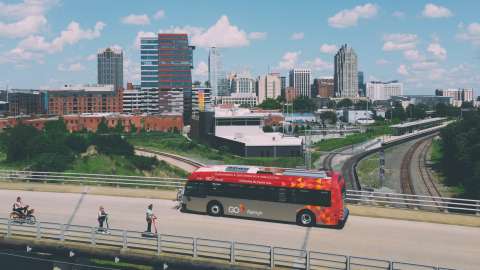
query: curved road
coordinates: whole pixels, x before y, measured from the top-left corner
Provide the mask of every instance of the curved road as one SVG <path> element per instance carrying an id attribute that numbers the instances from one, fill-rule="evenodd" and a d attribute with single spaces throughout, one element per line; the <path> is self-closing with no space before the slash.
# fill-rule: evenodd
<path id="1" fill-rule="evenodd" d="M 351 216 L 343 230 L 320 228 L 307 229 L 296 225 L 228 218 L 219 218 L 179 212 L 173 208 L 175 203 L 167 200 L 155 200 L 140 198 L 128 198 L 100 196 L 86 194 L 74 194 L 0 190 L 0 217 L 6 217 L 16 196 L 21 195 L 26 203 L 30 203 L 36 209 L 38 221 L 46 221 L 95 226 L 98 206 L 102 204 L 111 215 L 109 222 L 111 227 L 141 231 L 145 229 L 145 216 L 144 209 L 148 203 L 154 203 L 154 211 L 160 219 L 160 233 L 201 237 L 214 239 L 244 242 L 294 248 L 305 248 L 318 251 L 376 258 L 380 258 L 460 269 L 477 269 L 480 264 L 480 246 L 477 241 L 480 237 L 480 229 L 478 228 L 396 220 Z"/>

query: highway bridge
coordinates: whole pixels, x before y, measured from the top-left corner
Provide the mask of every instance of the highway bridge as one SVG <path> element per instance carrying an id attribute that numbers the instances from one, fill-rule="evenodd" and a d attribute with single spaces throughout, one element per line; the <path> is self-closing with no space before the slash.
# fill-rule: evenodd
<path id="1" fill-rule="evenodd" d="M 102 204 L 110 214 L 110 226 L 114 228 L 141 231 L 145 230 L 145 209 L 148 204 L 153 203 L 155 212 L 159 218 L 160 233 L 230 241 L 237 241 L 255 244 L 301 249 L 391 260 L 411 262 L 428 265 L 438 265 L 455 269 L 478 269 L 480 262 L 479 228 L 399 220 L 351 216 L 343 230 L 324 228 L 305 228 L 290 224 L 227 218 L 216 218 L 197 214 L 181 213 L 175 209 L 175 202 L 167 200 L 90 195 L 85 187 L 85 193 L 79 194 L 0 190 L 0 213 L 5 213 L 1 217 L 6 218 L 17 195 L 22 197 L 36 209 L 39 222 L 54 222 L 75 225 L 96 226 L 96 218 L 98 207 Z"/>

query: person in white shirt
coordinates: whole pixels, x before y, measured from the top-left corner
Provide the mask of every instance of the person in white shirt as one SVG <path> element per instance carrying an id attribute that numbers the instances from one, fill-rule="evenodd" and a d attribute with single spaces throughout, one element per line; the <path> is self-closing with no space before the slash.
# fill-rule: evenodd
<path id="1" fill-rule="evenodd" d="M 146 232 L 152 233 L 151 232 L 151 228 L 152 220 L 153 222 L 156 218 L 156 217 L 153 213 L 153 204 L 151 204 L 147 207 L 146 214 L 147 228 Z"/>
<path id="2" fill-rule="evenodd" d="M 13 205 L 13 211 L 18 213 L 19 215 L 24 216 L 26 211 L 28 207 L 29 206 L 24 206 L 23 202 L 22 201 L 21 197 L 17 197 L 17 198 Z"/>

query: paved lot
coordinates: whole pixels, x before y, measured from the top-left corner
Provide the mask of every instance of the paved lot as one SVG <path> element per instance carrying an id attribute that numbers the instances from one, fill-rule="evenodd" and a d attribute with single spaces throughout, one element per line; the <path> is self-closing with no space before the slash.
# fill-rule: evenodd
<path id="1" fill-rule="evenodd" d="M 37 192 L 0 190 L 0 217 L 6 217 L 16 196 L 20 195 L 28 203 L 36 208 L 38 221 L 58 222 L 95 226 L 98 206 L 103 205 L 111 215 L 110 226 L 116 228 L 122 228 L 141 231 L 145 229 L 145 209 L 147 204 L 154 203 L 154 211 L 160 219 L 160 229 L 161 233 L 210 238 L 295 248 L 306 248 L 319 251 L 404 261 L 463 269 L 478 269 L 480 262 L 479 228 L 363 217 L 351 216 L 343 230 L 320 228 L 307 229 L 295 225 L 227 218 L 215 218 L 207 216 L 181 213 L 174 209 L 174 201 L 137 198 L 129 198 L 89 195 L 87 189 L 85 194 Z"/>

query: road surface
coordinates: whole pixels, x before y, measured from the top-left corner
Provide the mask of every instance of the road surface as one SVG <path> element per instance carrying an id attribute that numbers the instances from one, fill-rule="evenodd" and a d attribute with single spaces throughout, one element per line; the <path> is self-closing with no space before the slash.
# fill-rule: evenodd
<path id="1" fill-rule="evenodd" d="M 109 223 L 112 228 L 125 229 L 141 231 L 145 230 L 145 208 L 150 203 L 155 204 L 153 209 L 159 218 L 161 233 L 261 244 L 293 248 L 305 248 L 316 251 L 385 259 L 462 269 L 477 269 L 480 264 L 480 228 L 385 219 L 351 216 L 343 230 L 320 228 L 303 228 L 296 225 L 228 218 L 217 218 L 195 214 L 181 213 L 173 209 L 174 202 L 166 200 L 155 200 L 140 198 L 128 198 L 90 195 L 87 193 L 79 194 L 0 190 L 0 217 L 6 217 L 17 195 L 23 196 L 25 202 L 36 208 L 37 220 L 91 226 L 95 226 L 98 207 L 102 204 L 110 214 Z"/>
<path id="2" fill-rule="evenodd" d="M 169 164 L 179 168 L 189 173 L 190 173 L 194 171 L 199 167 L 177 159 L 171 157 L 142 150 L 136 149 L 135 152 L 136 155 L 151 157 L 155 157 L 159 160 L 162 160 Z"/>

